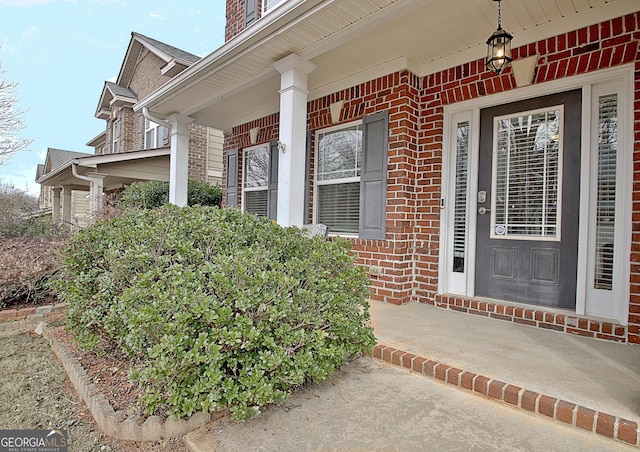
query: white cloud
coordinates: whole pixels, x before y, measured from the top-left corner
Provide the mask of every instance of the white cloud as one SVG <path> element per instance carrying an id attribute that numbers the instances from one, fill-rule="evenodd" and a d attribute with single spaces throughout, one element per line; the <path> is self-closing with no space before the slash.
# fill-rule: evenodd
<path id="1" fill-rule="evenodd" d="M 13 6 L 28 7 L 48 4 L 53 3 L 60 0 L 0 0 L 0 7 Z M 63 0 L 67 2 L 71 2 L 75 3 L 75 0 Z"/>
<path id="2" fill-rule="evenodd" d="M 46 157 L 47 153 L 47 149 L 43 149 L 43 150 L 37 153 L 38 158 L 40 161 L 44 161 Z"/>
<path id="3" fill-rule="evenodd" d="M 161 12 L 157 11 L 152 11 L 148 13 L 150 17 L 155 20 L 159 20 L 163 21 L 164 19 L 164 18 Z"/>
<path id="4" fill-rule="evenodd" d="M 110 77 L 106 80 L 113 83 L 116 83 L 117 77 L 117 75 L 114 75 Z"/>
<path id="5" fill-rule="evenodd" d="M 37 32 L 38 30 L 37 26 L 34 25 L 27 29 L 22 32 L 22 38 L 26 40 L 30 40 Z"/>
<path id="6" fill-rule="evenodd" d="M 35 178 L 37 167 L 32 167 L 32 168 L 21 170 L 13 174 L 4 174 L 0 173 L 0 182 L 11 185 L 18 189 L 24 190 L 33 195 L 39 195 L 40 189 L 40 185 L 35 182 Z"/>

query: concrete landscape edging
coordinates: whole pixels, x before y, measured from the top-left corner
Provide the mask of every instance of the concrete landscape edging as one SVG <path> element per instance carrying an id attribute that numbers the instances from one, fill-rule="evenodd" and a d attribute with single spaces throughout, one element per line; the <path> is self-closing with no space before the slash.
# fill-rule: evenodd
<path id="1" fill-rule="evenodd" d="M 96 394 L 96 387 L 89 380 L 88 375 L 76 357 L 59 341 L 50 334 L 45 325 L 42 329 L 43 336 L 47 339 L 57 357 L 60 359 L 67 374 L 75 389 L 90 411 L 97 424 L 104 434 L 115 439 L 131 441 L 155 441 L 182 436 L 189 432 L 205 425 L 211 420 L 211 414 L 200 411 L 194 414 L 188 419 L 168 419 L 164 421 L 158 416 L 150 416 L 143 423 L 138 415 L 129 415 L 122 411 L 115 411 L 103 394 Z"/>

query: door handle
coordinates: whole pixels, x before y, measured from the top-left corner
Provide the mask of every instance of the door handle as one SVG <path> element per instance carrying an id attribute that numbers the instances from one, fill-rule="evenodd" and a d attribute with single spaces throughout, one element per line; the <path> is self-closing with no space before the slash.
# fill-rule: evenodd
<path id="1" fill-rule="evenodd" d="M 484 215 L 489 212 L 491 210 L 484 207 L 480 207 L 478 210 L 478 214 L 480 215 Z"/>

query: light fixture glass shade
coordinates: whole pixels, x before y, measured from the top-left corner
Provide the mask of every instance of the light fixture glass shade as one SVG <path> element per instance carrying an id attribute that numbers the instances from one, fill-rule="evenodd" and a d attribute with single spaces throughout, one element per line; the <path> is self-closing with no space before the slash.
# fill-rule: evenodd
<path id="1" fill-rule="evenodd" d="M 499 27 L 486 42 L 487 46 L 486 68 L 499 74 L 504 69 L 510 65 L 512 61 L 511 52 L 511 42 L 514 37 L 500 27 Z"/>

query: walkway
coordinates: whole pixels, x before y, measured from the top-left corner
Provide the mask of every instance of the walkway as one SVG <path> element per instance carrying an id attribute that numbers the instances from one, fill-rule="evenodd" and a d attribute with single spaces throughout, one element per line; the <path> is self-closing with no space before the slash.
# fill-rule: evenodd
<path id="1" fill-rule="evenodd" d="M 379 345 L 374 356 L 419 371 L 421 363 L 423 373 L 454 385 L 473 390 L 514 405 L 605 435 L 637 443 L 640 420 L 640 346 L 604 341 L 519 325 L 469 314 L 460 313 L 416 303 L 400 306 L 371 302 L 372 321 Z M 414 360 L 413 355 L 427 359 Z"/>
<path id="2" fill-rule="evenodd" d="M 492 450 L 599 451 L 638 450 L 606 436 L 638 442 L 637 430 L 640 419 L 640 346 L 617 344 L 543 330 L 417 304 L 400 306 L 371 302 L 372 321 L 379 344 L 374 352 L 377 357 L 411 369 L 414 374 L 376 360 L 360 359 L 338 372 L 331 381 L 312 386 L 294 395 L 281 406 L 269 408 L 258 417 L 243 423 L 220 420 L 187 435 L 185 441 L 193 452 L 250 450 L 257 451 L 313 451 L 317 450 L 478 451 Z M 468 390 L 460 390 L 468 381 L 472 375 L 471 385 L 485 383 L 485 394 L 504 402 L 491 401 Z M 415 375 L 417 366 L 425 375 L 432 371 L 433 379 Z M 590 421 L 593 428 L 569 426 Z M 605 429 L 596 434 L 587 431 L 599 428 Z M 533 399 L 533 411 L 527 404 Z M 542 415 L 531 413 L 541 409 Z"/>

